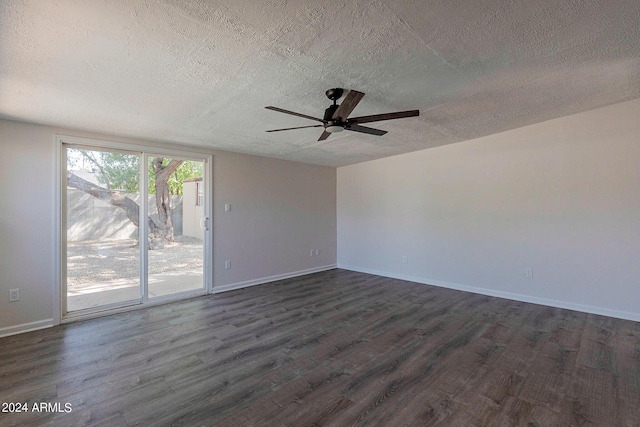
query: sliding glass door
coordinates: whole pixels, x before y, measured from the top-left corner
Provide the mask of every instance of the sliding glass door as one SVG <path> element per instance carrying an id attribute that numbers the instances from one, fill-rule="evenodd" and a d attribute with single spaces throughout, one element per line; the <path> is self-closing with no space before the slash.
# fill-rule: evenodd
<path id="1" fill-rule="evenodd" d="M 204 171 L 204 162 L 164 157 L 156 155 L 148 157 L 149 183 L 149 196 L 147 200 L 147 207 L 150 218 L 148 232 L 148 297 L 152 298 L 191 290 L 202 289 L 204 285 L 203 265 L 205 229 L 207 225 L 205 210 Z"/>
<path id="2" fill-rule="evenodd" d="M 67 147 L 66 152 L 66 298 L 67 311 L 75 311 L 140 300 L 140 248 L 138 224 L 139 214 L 137 209 L 140 198 L 140 154 L 91 149 Z"/>
<path id="3" fill-rule="evenodd" d="M 62 143 L 63 164 L 62 207 L 63 228 L 62 243 L 62 316 L 87 313 L 163 299 L 205 293 L 210 286 L 210 264 L 206 255 L 210 253 L 209 206 L 208 187 L 210 158 L 200 158 L 174 153 L 156 153 Z"/>

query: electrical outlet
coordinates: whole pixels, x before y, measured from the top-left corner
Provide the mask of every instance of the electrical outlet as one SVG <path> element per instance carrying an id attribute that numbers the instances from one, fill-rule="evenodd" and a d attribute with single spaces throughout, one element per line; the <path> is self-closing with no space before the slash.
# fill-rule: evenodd
<path id="1" fill-rule="evenodd" d="M 225 263 L 225 269 L 229 269 L 231 268 L 231 264 L 229 260 L 226 260 Z"/>
<path id="2" fill-rule="evenodd" d="M 402 259 L 402 263 L 408 263 L 408 258 L 407 256 L 403 256 Z"/>
<path id="3" fill-rule="evenodd" d="M 532 268 L 525 268 L 525 277 L 530 278 L 534 277 L 533 276 Z"/>
<path id="4" fill-rule="evenodd" d="M 226 203 L 224 207 L 225 207 L 225 212 L 230 212 L 231 210 L 231 205 L 230 203 Z"/>
<path id="5" fill-rule="evenodd" d="M 10 292 L 10 297 L 9 301 L 12 302 L 19 301 L 20 297 L 19 296 L 19 289 L 12 289 L 8 292 Z"/>
<path id="6" fill-rule="evenodd" d="M 319 256 L 320 252 L 320 249 L 315 249 L 315 253 L 314 254 L 315 256 Z"/>

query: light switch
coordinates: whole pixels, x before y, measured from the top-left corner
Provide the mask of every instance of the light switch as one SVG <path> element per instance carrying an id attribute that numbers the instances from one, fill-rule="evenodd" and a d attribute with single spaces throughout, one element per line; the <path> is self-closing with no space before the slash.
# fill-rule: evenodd
<path id="1" fill-rule="evenodd" d="M 230 203 L 226 203 L 225 206 L 225 212 L 229 212 L 231 211 L 231 207 Z"/>

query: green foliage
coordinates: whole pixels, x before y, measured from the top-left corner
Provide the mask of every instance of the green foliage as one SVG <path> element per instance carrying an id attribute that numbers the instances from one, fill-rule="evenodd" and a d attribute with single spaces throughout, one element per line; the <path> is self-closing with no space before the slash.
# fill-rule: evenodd
<path id="1" fill-rule="evenodd" d="M 203 162 L 197 161 L 184 161 L 172 175 L 168 182 L 170 191 L 171 194 L 178 195 L 183 195 L 183 186 L 182 184 L 185 180 L 198 177 L 202 177 L 204 174 L 203 166 L 204 166 Z"/>
<path id="2" fill-rule="evenodd" d="M 99 183 L 114 190 L 120 190 L 131 193 L 135 193 L 139 191 L 139 156 L 135 155 L 112 152 L 83 150 L 84 149 L 69 149 L 67 153 L 67 162 L 70 167 L 93 173 Z"/>
<path id="3" fill-rule="evenodd" d="M 99 183 L 114 190 L 119 190 L 129 193 L 139 193 L 140 156 L 132 154 L 127 154 L 112 152 L 83 150 L 69 148 L 67 154 L 67 161 L 69 168 L 79 169 L 94 173 Z M 168 180 L 169 192 L 174 195 L 183 195 L 182 184 L 184 180 L 203 176 L 203 161 L 189 161 L 183 162 Z M 155 177 L 151 163 L 153 159 L 149 158 L 148 172 L 149 194 L 155 194 Z M 164 157 L 162 164 L 166 166 L 172 159 Z"/>
<path id="4" fill-rule="evenodd" d="M 187 160 L 182 163 L 170 177 L 167 183 L 169 188 L 169 193 L 173 195 L 183 195 L 183 186 L 182 184 L 185 180 L 198 177 L 202 177 L 204 172 L 203 167 L 203 162 L 199 161 L 193 161 Z M 149 194 L 155 194 L 155 176 L 153 172 L 152 163 L 154 159 L 150 157 L 148 169 L 149 173 L 148 177 L 149 181 Z M 165 166 L 169 164 L 172 159 L 168 158 L 163 158 L 162 165 Z"/>
<path id="5" fill-rule="evenodd" d="M 105 174 L 97 174 L 98 181 L 105 186 L 108 182 L 111 188 L 121 190 L 125 192 L 132 193 L 139 192 L 139 156 L 116 153 L 100 152 L 100 163 Z"/>

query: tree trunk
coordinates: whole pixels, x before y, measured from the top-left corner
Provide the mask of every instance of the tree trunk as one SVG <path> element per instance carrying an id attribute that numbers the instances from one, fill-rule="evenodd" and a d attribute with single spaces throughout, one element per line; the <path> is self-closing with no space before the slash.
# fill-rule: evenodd
<path id="1" fill-rule="evenodd" d="M 156 237 L 160 237 L 168 242 L 174 242 L 174 231 L 171 216 L 170 196 L 168 182 L 171 175 L 183 162 L 182 160 L 171 160 L 167 165 L 163 166 L 163 157 L 157 157 L 152 159 L 152 167 L 155 178 L 156 204 L 158 211 L 159 222 L 157 230 L 155 231 Z"/>
<path id="2" fill-rule="evenodd" d="M 67 185 L 80 190 L 96 198 L 106 202 L 121 209 L 125 212 L 128 219 L 137 227 L 139 226 L 139 206 L 136 202 L 117 191 L 111 191 L 83 179 L 69 171 L 67 173 Z M 151 218 L 148 217 L 149 231 L 154 232 L 158 228 Z"/>

